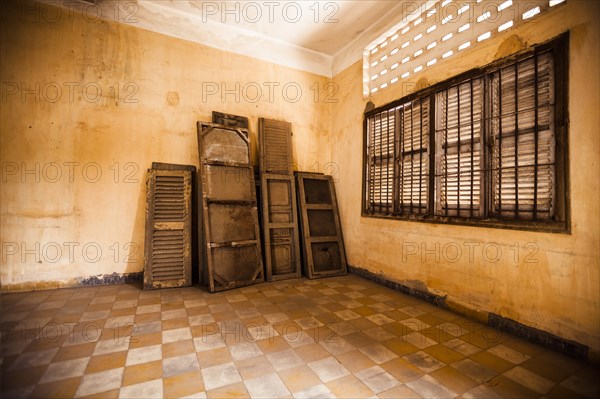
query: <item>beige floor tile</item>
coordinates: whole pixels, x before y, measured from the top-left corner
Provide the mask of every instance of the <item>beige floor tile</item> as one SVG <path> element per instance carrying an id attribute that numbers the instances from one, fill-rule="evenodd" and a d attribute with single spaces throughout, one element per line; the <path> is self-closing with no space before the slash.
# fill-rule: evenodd
<path id="1" fill-rule="evenodd" d="M 322 382 L 326 383 L 333 380 L 350 374 L 350 372 L 333 357 L 328 357 L 326 358 L 308 363 L 308 365 L 315 374 L 320 378 Z"/>
<path id="2" fill-rule="evenodd" d="M 230 362 L 210 367 L 203 367 L 201 370 L 205 388 L 207 392 L 219 388 L 236 383 L 241 382 L 242 379 L 234 363 Z"/>
<path id="3" fill-rule="evenodd" d="M 117 369 L 112 369 L 105 371 L 84 375 L 78 388 L 75 397 L 82 397 L 113 390 L 120 388 L 122 383 L 124 368 L 119 368 Z"/>
<path id="4" fill-rule="evenodd" d="M 271 373 L 256 378 L 245 380 L 244 383 L 251 397 L 258 398 L 269 398 L 273 397 L 276 398 L 291 397 L 291 394 L 277 373 Z"/>
<path id="5" fill-rule="evenodd" d="M 418 379 L 406 383 L 407 386 L 414 391 L 424 398 L 436 398 L 440 399 L 447 398 L 454 398 L 459 395 L 450 389 L 446 387 L 430 375 L 426 375 Z"/>
<path id="6" fill-rule="evenodd" d="M 244 380 L 247 379 L 253 378 L 270 373 L 275 371 L 272 366 L 271 363 L 265 355 L 260 355 L 262 356 L 254 357 L 242 360 L 236 360 L 235 363 L 238 371 Z"/>

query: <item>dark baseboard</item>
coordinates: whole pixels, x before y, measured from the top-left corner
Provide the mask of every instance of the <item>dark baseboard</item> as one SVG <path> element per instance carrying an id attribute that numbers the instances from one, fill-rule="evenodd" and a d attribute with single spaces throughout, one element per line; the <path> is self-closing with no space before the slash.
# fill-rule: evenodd
<path id="1" fill-rule="evenodd" d="M 513 335 L 528 341 L 565 354 L 574 358 L 582 360 L 590 360 L 589 351 L 590 347 L 523 324 L 513 320 L 502 317 L 493 313 L 482 312 L 487 315 L 487 325 L 498 330 L 509 333 Z M 374 273 L 365 269 L 352 266 L 347 266 L 350 273 L 419 299 L 444 309 L 450 310 L 445 297 L 422 291 L 391 280 L 380 274 Z M 481 323 L 481 317 L 474 319 Z M 466 312 L 464 316 L 469 317 L 470 313 Z M 479 312 L 474 309 L 474 313 Z"/>
<path id="2" fill-rule="evenodd" d="M 415 289 L 387 279 L 382 275 L 376 274 L 364 269 L 352 266 L 348 266 L 349 272 L 364 278 L 378 283 L 387 287 L 417 298 L 432 304 L 446 309 L 448 308 L 445 302 L 445 297 L 438 296 L 434 294 Z"/>
<path id="3" fill-rule="evenodd" d="M 80 286 L 86 286 L 103 285 L 116 284 L 135 283 L 143 281 L 143 272 L 135 272 L 133 273 L 125 273 L 123 274 L 113 273 L 109 275 L 105 275 L 91 276 L 87 278 L 79 279 L 78 284 Z"/>

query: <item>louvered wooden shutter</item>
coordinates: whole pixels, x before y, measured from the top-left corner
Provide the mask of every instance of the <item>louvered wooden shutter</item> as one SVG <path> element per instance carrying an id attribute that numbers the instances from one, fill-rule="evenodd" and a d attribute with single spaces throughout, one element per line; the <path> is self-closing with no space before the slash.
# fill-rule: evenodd
<path id="1" fill-rule="evenodd" d="M 535 53 L 532 57 L 500 69 L 490 75 L 491 108 L 492 162 L 492 211 L 495 216 L 501 217 L 536 220 L 551 219 L 553 215 L 554 199 L 555 134 L 554 129 L 554 76 L 553 57 L 551 51 L 541 54 Z"/>
<path id="2" fill-rule="evenodd" d="M 397 170 L 398 180 L 398 201 L 400 213 L 421 214 L 427 213 L 428 196 L 429 164 L 429 97 L 424 97 L 405 104 L 397 109 L 399 125 L 399 136 L 397 153 L 398 157 L 398 166 Z"/>
<path id="3" fill-rule="evenodd" d="M 191 285 L 191 206 L 192 172 L 187 170 L 159 170 L 152 169 L 148 170 L 145 251 L 144 288 L 149 289 L 184 286 Z"/>
<path id="4" fill-rule="evenodd" d="M 458 84 L 435 94 L 436 109 L 436 120 L 435 124 L 436 134 L 436 214 L 445 216 L 478 217 L 483 214 L 481 197 L 482 189 L 482 173 L 483 151 L 482 147 L 483 115 L 483 78 L 477 78 Z"/>
<path id="5" fill-rule="evenodd" d="M 390 109 L 368 117 L 367 122 L 368 133 L 366 147 L 367 164 L 365 192 L 366 203 L 365 206 L 367 212 L 375 214 L 392 214 L 394 211 L 393 202 L 394 198 L 395 146 L 394 140 L 396 128 L 397 109 Z"/>
<path id="6" fill-rule="evenodd" d="M 300 277 L 301 273 L 301 266 L 296 191 L 292 166 L 292 135 L 290 123 L 286 122 L 259 118 L 260 175 L 262 191 L 261 196 L 266 269 L 267 280 L 277 280 Z"/>

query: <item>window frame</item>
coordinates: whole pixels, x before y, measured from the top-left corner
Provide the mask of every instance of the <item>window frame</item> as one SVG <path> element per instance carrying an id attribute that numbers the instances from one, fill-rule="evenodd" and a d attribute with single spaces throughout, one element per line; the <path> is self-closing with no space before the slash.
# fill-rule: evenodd
<path id="1" fill-rule="evenodd" d="M 568 89 L 569 41 L 569 32 L 565 32 L 551 40 L 531 47 L 523 51 L 495 61 L 487 65 L 470 70 L 363 113 L 363 155 L 361 216 L 365 217 L 433 223 L 556 233 L 571 234 L 568 130 L 569 125 L 568 112 L 569 93 Z M 436 215 L 435 193 L 436 149 L 435 124 L 436 119 L 435 98 L 437 92 L 445 90 L 481 76 L 485 79 L 499 69 L 516 63 L 534 55 L 549 51 L 553 51 L 554 79 L 554 99 L 555 159 L 554 196 L 555 206 L 553 220 L 537 220 L 497 218 L 491 215 L 491 182 L 489 166 L 492 162 L 485 157 L 485 167 L 482 173 L 484 181 L 481 192 L 484 212 L 482 217 L 463 217 Z M 387 214 L 370 212 L 367 191 L 367 181 L 369 166 L 368 147 L 368 120 L 371 116 L 417 101 L 425 101 L 429 98 L 429 114 L 428 141 L 429 145 L 428 200 L 427 213 L 418 215 L 405 213 Z M 482 141 L 485 143 L 489 135 L 489 127 L 484 124 Z M 483 105 L 486 109 L 484 119 L 490 118 L 487 113 L 488 100 L 486 97 Z M 396 209 L 403 204 L 392 202 L 391 208 Z M 394 181 L 398 179 L 394 165 Z M 484 153 L 488 152 L 488 148 L 484 148 Z"/>

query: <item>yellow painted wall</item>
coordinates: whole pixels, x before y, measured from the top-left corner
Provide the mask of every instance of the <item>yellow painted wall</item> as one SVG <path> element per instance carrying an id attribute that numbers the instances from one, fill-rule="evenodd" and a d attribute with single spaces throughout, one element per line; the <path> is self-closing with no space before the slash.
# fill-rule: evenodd
<path id="1" fill-rule="evenodd" d="M 362 114 L 367 101 L 362 96 L 362 62 L 358 62 L 333 78 L 339 89 L 339 102 L 333 106 L 332 131 L 322 142 L 322 158 L 337 163 L 336 186 L 349 264 L 420 289 L 430 290 L 467 307 L 494 313 L 590 346 L 595 351 L 600 350 L 600 277 L 599 273 L 600 211 L 599 201 L 600 105 L 599 65 L 600 61 L 599 2 L 569 0 L 566 4 L 531 22 L 504 33 L 458 56 L 452 57 L 420 74 L 421 81 L 405 86 L 392 86 L 371 98 L 377 107 L 403 96 L 417 84 L 439 82 L 475 67 L 483 65 L 519 49 L 515 35 L 528 45 L 544 42 L 566 31 L 571 30 L 570 46 L 569 97 L 570 126 L 569 133 L 572 234 L 568 235 L 386 220 L 361 217 L 362 133 Z"/>
<path id="2" fill-rule="evenodd" d="M 0 61 L 2 88 L 1 111 L 1 225 L 2 258 L 0 277 L 3 289 L 29 289 L 74 284 L 77 279 L 104 274 L 137 272 L 143 269 L 143 256 L 146 171 L 153 161 L 198 165 L 196 120 L 210 121 L 212 110 L 247 116 L 250 120 L 253 158 L 256 162 L 257 124 L 258 116 L 290 121 L 294 127 L 293 146 L 296 168 L 318 169 L 318 134 L 329 129 L 330 111 L 314 93 L 318 88 L 323 96 L 326 78 L 108 21 L 97 21 L 77 13 L 64 13 L 59 19 L 55 14 L 27 13 L 3 2 Z"/>

